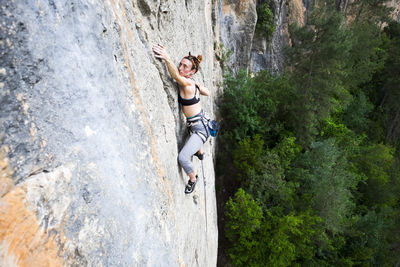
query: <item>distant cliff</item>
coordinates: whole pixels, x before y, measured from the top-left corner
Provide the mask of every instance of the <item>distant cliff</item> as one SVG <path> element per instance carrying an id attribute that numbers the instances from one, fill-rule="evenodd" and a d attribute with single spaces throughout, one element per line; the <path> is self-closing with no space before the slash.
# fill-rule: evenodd
<path id="1" fill-rule="evenodd" d="M 246 69 L 252 72 L 256 72 L 266 69 L 274 73 L 281 73 L 283 66 L 283 48 L 290 43 L 289 25 L 292 23 L 304 24 L 307 7 L 309 9 L 314 0 L 307 1 L 297 0 L 290 1 L 284 0 L 270 0 L 270 8 L 274 15 L 273 22 L 275 29 L 271 36 L 262 32 L 256 32 L 257 16 L 257 6 L 266 1 L 229 1 L 227 0 L 219 2 L 218 16 L 219 36 L 216 37 L 223 43 L 226 50 L 233 52 L 228 64 L 235 71 L 242 69 Z"/>
<path id="2" fill-rule="evenodd" d="M 216 2 L 218 6 L 217 11 L 218 28 L 216 39 L 221 42 L 226 50 L 233 52 L 228 64 L 235 72 L 241 69 L 246 69 L 251 72 L 257 72 L 261 70 L 268 70 L 273 73 L 282 73 L 284 64 L 283 51 L 284 47 L 291 44 L 289 26 L 290 24 L 295 23 L 299 25 L 304 25 L 307 17 L 307 13 L 311 11 L 316 0 L 270 0 L 270 8 L 274 15 L 273 23 L 275 28 L 274 32 L 270 35 L 260 32 L 256 33 L 257 15 L 257 6 L 266 2 L 266 0 L 261 0 L 235 1 L 224 0 Z M 400 0 L 388 0 L 387 5 L 394 9 L 392 16 L 396 21 L 400 21 Z M 336 0 L 337 8 L 344 12 L 354 0 Z"/>

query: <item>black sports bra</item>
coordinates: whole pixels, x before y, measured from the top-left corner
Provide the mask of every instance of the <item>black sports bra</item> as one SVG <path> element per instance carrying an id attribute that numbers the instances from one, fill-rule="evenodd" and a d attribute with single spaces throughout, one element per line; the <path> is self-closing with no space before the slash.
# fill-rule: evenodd
<path id="1" fill-rule="evenodd" d="M 182 98 L 179 91 L 178 92 L 178 102 L 184 106 L 188 106 L 196 104 L 200 102 L 200 97 L 196 98 L 196 94 L 199 89 L 199 87 L 196 83 L 195 85 L 196 89 L 193 98 L 189 99 Z"/>

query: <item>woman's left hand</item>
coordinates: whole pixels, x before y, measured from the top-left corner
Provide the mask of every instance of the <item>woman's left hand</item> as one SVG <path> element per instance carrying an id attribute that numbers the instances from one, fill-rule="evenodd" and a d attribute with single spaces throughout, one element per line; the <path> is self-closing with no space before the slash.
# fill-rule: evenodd
<path id="1" fill-rule="evenodd" d="M 168 52 L 167 54 L 166 50 L 163 45 L 159 44 L 153 46 L 153 51 L 155 55 L 156 58 L 164 59 L 168 59 L 169 57 Z"/>

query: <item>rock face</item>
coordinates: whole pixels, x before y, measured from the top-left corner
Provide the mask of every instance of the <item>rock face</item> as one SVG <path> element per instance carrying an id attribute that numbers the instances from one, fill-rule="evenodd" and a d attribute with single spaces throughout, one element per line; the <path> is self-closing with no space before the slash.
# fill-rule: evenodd
<path id="1" fill-rule="evenodd" d="M 271 0 L 271 8 L 274 14 L 274 21 L 275 29 L 272 36 L 266 36 L 265 34 L 261 33 L 256 34 L 253 40 L 251 51 L 251 58 L 248 64 L 249 70 L 253 72 L 258 72 L 262 70 L 268 70 L 274 74 L 282 74 L 284 62 L 283 50 L 285 46 L 290 45 L 291 40 L 290 39 L 289 24 L 296 23 L 299 25 L 304 25 L 307 12 L 311 7 L 315 0 Z"/>
<path id="2" fill-rule="evenodd" d="M 387 4 L 389 7 L 393 8 L 392 17 L 392 18 L 398 22 L 400 22 L 400 0 L 389 0 Z"/>
<path id="3" fill-rule="evenodd" d="M 37 1 L 2 1 L 0 8 L 0 40 L 1 54 L 0 77 L 0 137 L 1 143 L 0 168 L 0 265 L 15 266 L 215 266 L 217 257 L 217 226 L 213 163 L 215 138 L 205 144 L 204 172 L 207 179 L 207 199 L 204 198 L 204 186 L 201 178 L 193 195 L 184 195 L 184 188 L 187 178 L 177 162 L 177 156 L 186 136 L 183 117 L 177 102 L 177 87 L 168 74 L 164 65 L 153 57 L 151 50 L 152 44 L 163 43 L 176 63 L 189 52 L 204 55 L 200 70 L 195 76 L 196 80 L 210 89 L 212 95 L 201 99 L 203 107 L 210 116 L 214 116 L 215 84 L 219 81 L 218 70 L 213 72 L 214 62 L 212 19 L 212 3 L 189 0 L 168 1 L 120 0 L 98 1 Z M 193 161 L 201 177 L 201 164 L 195 157 Z"/>
<path id="4" fill-rule="evenodd" d="M 290 43 L 289 25 L 295 22 L 301 25 L 305 22 L 306 9 L 311 7 L 314 0 L 303 1 L 299 0 L 287 1 L 289 0 L 271 0 L 271 8 L 274 14 L 274 20 L 275 30 L 271 37 L 261 33 L 256 33 L 255 28 L 257 20 L 256 4 L 263 2 L 254 0 L 238 1 L 223 0 L 219 2 L 217 21 L 217 25 L 220 32 L 216 37 L 217 40 L 223 43 L 226 50 L 233 52 L 228 64 L 236 72 L 242 69 L 253 72 L 258 72 L 266 69 L 273 73 L 282 73 L 283 69 L 283 48 Z"/>
<path id="5" fill-rule="evenodd" d="M 257 19 L 256 4 L 256 0 L 245 0 L 241 1 L 227 0 L 220 0 L 218 5 L 217 18 L 220 36 L 217 36 L 217 40 L 219 39 L 224 45 L 225 50 L 233 52 L 226 64 L 232 67 L 232 70 L 236 72 L 241 69 L 246 69 L 249 64 L 253 38 Z"/>
<path id="6" fill-rule="evenodd" d="M 293 3 L 298 1 L 272 0 L 272 7 L 274 14 L 274 20 L 275 30 L 271 37 L 259 33 L 254 40 L 251 53 L 251 62 L 248 64 L 251 71 L 256 72 L 266 69 L 273 73 L 281 73 L 283 68 L 283 58 L 282 51 L 284 46 L 288 44 L 288 24 L 287 19 L 288 5 L 293 6 Z"/>

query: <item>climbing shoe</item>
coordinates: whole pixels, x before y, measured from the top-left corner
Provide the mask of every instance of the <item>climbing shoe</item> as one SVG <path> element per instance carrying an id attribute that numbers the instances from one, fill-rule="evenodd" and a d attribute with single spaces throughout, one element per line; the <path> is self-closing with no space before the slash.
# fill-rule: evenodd
<path id="1" fill-rule="evenodd" d="M 194 154 L 197 158 L 198 157 L 199 160 L 203 160 L 204 158 L 204 153 L 200 154 L 201 153 L 197 152 Z"/>
<path id="2" fill-rule="evenodd" d="M 193 192 L 195 188 L 195 186 L 198 180 L 198 176 L 196 174 L 196 180 L 194 182 L 190 181 L 190 180 L 189 178 L 188 183 L 185 188 L 185 194 L 189 194 Z"/>

